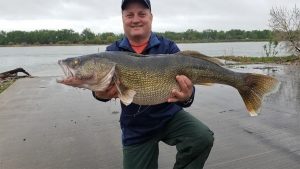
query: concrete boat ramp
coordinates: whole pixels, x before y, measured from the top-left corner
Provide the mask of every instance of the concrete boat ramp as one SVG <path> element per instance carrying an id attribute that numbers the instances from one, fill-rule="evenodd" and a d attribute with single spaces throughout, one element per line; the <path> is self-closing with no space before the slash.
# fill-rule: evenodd
<path id="1" fill-rule="evenodd" d="M 43 77 L 23 79 L 19 80 L 0 95 L 0 169 L 117 169 L 122 168 L 122 150 L 119 125 L 120 110 L 118 101 L 113 101 L 106 103 L 99 102 L 93 98 L 90 91 L 73 88 L 56 83 L 56 77 Z M 300 92 L 299 81 L 292 82 L 290 78 L 299 78 L 299 73 L 291 76 L 284 74 L 275 74 L 283 83 L 278 92 L 266 98 L 259 116 L 252 118 L 247 113 L 241 98 L 236 90 L 230 87 L 222 85 L 217 85 L 210 87 L 198 87 L 195 101 L 188 111 L 210 127 L 215 132 L 215 143 L 205 167 L 207 169 L 300 169 L 300 118 L 299 114 L 300 106 Z M 166 169 L 171 169 L 175 160 L 176 149 L 161 143 L 160 147 L 159 168 Z"/>

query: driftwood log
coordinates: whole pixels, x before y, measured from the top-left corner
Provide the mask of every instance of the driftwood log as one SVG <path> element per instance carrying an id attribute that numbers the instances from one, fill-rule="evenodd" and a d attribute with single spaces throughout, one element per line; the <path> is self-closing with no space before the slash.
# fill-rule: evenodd
<path id="1" fill-rule="evenodd" d="M 15 78 L 15 79 L 23 77 L 31 77 L 31 75 L 26 71 L 22 68 L 18 68 L 4 72 L 0 73 L 0 80 L 4 80 L 8 78 Z M 23 73 L 26 75 L 24 76 L 18 76 L 18 73 Z"/>

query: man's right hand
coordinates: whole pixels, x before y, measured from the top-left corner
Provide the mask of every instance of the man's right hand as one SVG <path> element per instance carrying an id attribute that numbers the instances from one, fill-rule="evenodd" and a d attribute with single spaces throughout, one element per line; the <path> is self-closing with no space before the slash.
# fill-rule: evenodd
<path id="1" fill-rule="evenodd" d="M 100 99 L 107 99 L 118 98 L 118 91 L 116 86 L 115 83 L 112 83 L 112 85 L 111 83 L 105 91 L 94 91 L 96 97 Z"/>

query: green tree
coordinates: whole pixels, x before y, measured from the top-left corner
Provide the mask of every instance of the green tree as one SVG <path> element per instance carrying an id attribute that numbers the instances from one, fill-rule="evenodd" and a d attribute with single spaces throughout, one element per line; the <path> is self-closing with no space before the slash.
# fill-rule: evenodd
<path id="1" fill-rule="evenodd" d="M 6 32 L 2 31 L 0 31 L 0 45 L 6 45 L 7 44 L 6 37 Z"/>
<path id="2" fill-rule="evenodd" d="M 87 28 L 83 30 L 81 34 L 82 41 L 83 40 L 85 41 L 92 40 L 95 38 L 95 34 L 88 28 Z"/>

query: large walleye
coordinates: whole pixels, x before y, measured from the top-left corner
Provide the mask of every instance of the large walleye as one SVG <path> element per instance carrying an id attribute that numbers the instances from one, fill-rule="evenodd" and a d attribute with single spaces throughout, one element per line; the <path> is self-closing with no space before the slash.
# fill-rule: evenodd
<path id="1" fill-rule="evenodd" d="M 229 85 L 237 89 L 241 95 L 251 116 L 256 116 L 261 106 L 263 97 L 277 88 L 279 83 L 275 78 L 261 74 L 243 73 L 235 72 L 222 67 L 216 59 L 201 54 L 197 52 L 189 51 L 185 51 L 174 54 L 163 54 L 147 56 L 126 52 L 105 52 L 65 59 L 58 62 L 67 77 L 66 79 L 75 78 L 77 82 L 76 85 L 68 83 L 68 85 L 89 89 L 95 91 L 103 91 L 112 83 L 117 83 L 118 97 L 126 106 L 133 102 L 140 105 L 152 105 L 166 102 L 171 95 L 171 90 L 179 88 L 176 79 L 176 75 L 186 75 L 193 83 L 198 85 L 210 83 L 216 83 Z M 64 83 L 64 80 L 59 80 L 58 83 Z"/>

